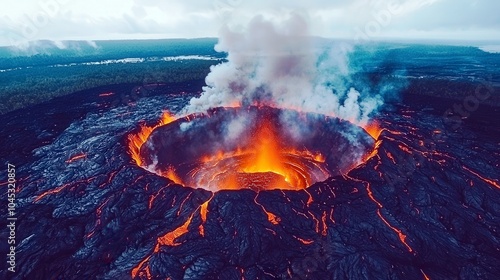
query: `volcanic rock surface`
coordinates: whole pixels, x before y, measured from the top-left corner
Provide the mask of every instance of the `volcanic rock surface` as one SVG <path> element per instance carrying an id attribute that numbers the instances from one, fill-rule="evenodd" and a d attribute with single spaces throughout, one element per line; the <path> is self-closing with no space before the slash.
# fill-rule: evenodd
<path id="1" fill-rule="evenodd" d="M 16 146 L 35 147 L 23 154 L 4 152 L 2 161 L 17 165 L 17 200 L 16 271 L 13 275 L 2 266 L 0 279 L 305 279 L 446 279 L 497 279 L 500 274 L 500 192 L 499 179 L 500 151 L 498 139 L 488 137 L 464 126 L 457 131 L 448 130 L 443 124 L 440 112 L 413 106 L 396 106 L 394 110 L 383 113 L 377 118 L 383 128 L 371 157 L 349 172 L 331 177 L 304 190 L 273 190 L 256 192 L 251 190 L 209 192 L 205 190 L 183 187 L 137 166 L 128 153 L 127 136 L 141 121 L 154 122 L 164 109 L 177 113 L 194 94 L 181 94 L 164 89 L 163 95 L 143 98 L 132 104 L 110 107 L 108 97 L 96 97 L 85 101 L 74 110 L 78 112 L 65 126 L 50 128 L 55 113 L 71 102 L 47 104 L 0 117 L 7 131 L 18 131 L 6 139 L 16 139 Z M 29 135 L 18 127 L 23 124 L 29 128 Z M 6 218 L 6 207 L 1 207 L 0 212 Z M 2 241 L 8 238 L 2 230 Z M 6 227 L 4 217 L 1 226 Z"/>

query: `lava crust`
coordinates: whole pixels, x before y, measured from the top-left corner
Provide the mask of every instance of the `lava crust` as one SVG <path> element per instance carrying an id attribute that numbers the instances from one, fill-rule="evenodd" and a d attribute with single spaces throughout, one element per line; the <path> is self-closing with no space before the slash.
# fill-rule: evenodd
<path id="1" fill-rule="evenodd" d="M 248 188 L 259 191 L 269 189 L 304 189 L 314 183 L 326 180 L 329 176 L 342 174 L 360 163 L 362 157 L 373 149 L 374 141 L 363 129 L 354 125 L 347 121 L 322 115 L 301 113 L 292 110 L 253 106 L 245 108 L 216 108 L 204 114 L 193 114 L 156 128 L 142 147 L 140 153 L 143 165 L 159 174 L 169 178 L 178 177 L 179 181 L 189 186 L 215 191 L 223 189 L 241 189 Z"/>
<path id="2" fill-rule="evenodd" d="M 305 279 L 498 279 L 500 258 L 500 147 L 498 139 L 481 134 L 472 126 L 463 126 L 457 132 L 447 128 L 441 118 L 442 110 L 428 111 L 427 106 L 441 104 L 426 97 L 421 103 L 395 106 L 394 110 L 381 112 L 377 119 L 382 129 L 373 152 L 356 168 L 301 190 L 269 190 L 257 192 L 251 189 L 212 192 L 177 185 L 170 180 L 139 167 L 130 153 L 128 137 L 140 124 L 153 125 L 164 110 L 175 113 L 197 94 L 193 89 L 189 95 L 175 93 L 189 89 L 174 89 L 165 86 L 161 94 L 140 99 L 135 105 L 109 108 L 110 96 L 99 97 L 100 93 L 112 90 L 107 88 L 86 94 L 76 93 L 50 103 L 0 116 L 6 131 L 16 131 L 11 138 L 5 136 L 4 143 L 15 142 L 17 149 L 4 149 L 4 154 L 17 168 L 16 274 L 0 268 L 0 279 L 132 279 L 137 280 L 176 279 Z M 75 115 L 63 126 L 59 122 L 62 108 Z M 498 131 L 498 114 L 481 119 Z M 0 210 L 6 228 L 7 222 L 7 206 Z M 81 97 L 88 101 L 76 105 L 74 99 Z M 168 126 L 153 132 L 151 140 Z M 31 157 L 23 158 L 25 148 Z"/>

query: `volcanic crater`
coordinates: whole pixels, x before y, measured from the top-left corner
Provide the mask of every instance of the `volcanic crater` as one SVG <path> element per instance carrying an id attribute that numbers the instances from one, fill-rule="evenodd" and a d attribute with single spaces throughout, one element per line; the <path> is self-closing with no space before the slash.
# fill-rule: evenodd
<path id="1" fill-rule="evenodd" d="M 16 259 L 19 279 L 74 279 L 76 274 L 82 279 L 381 279 L 496 279 L 500 272 L 498 264 L 499 216 L 498 141 L 466 126 L 453 132 L 443 124 L 439 110 L 430 111 L 428 98 L 409 101 L 409 105 L 398 105 L 377 115 L 378 130 L 365 129 L 378 140 L 372 151 L 353 169 L 334 168 L 346 151 L 337 145 L 342 141 L 327 140 L 343 131 L 360 130 L 356 139 L 368 138 L 368 143 L 374 143 L 363 130 L 344 121 L 319 115 L 299 113 L 283 109 L 247 108 L 219 108 L 206 113 L 177 118 L 165 114 L 159 123 L 154 125 L 162 110 L 177 113 L 196 92 L 196 88 L 173 88 L 157 87 L 158 95 L 140 99 L 135 106 L 109 107 L 113 96 L 100 96 L 107 88 L 72 95 L 3 117 L 10 131 L 29 125 L 3 144 L 10 148 L 8 156 L 19 164 L 19 253 Z M 243 144 L 238 136 L 249 135 L 248 143 L 255 143 L 252 127 L 264 127 L 262 134 L 273 131 L 281 148 L 293 147 L 298 151 L 309 151 L 314 159 L 319 154 L 325 158 L 322 165 L 332 176 L 301 190 L 268 189 L 257 192 L 251 186 L 259 184 L 259 172 L 245 175 L 243 180 L 256 182 L 242 189 L 210 192 L 189 182 L 189 162 L 202 167 L 205 160 L 219 156 L 220 143 L 208 141 L 209 129 L 217 124 L 227 128 L 220 138 Z M 178 145 L 172 158 L 156 149 L 157 165 L 149 143 L 156 139 L 175 144 L 175 133 L 182 135 L 196 134 L 201 152 L 190 158 L 181 157 L 195 141 L 191 140 Z M 293 123 L 313 126 L 296 134 L 308 137 L 295 148 Z M 162 166 L 174 168 L 162 177 L 145 169 Z M 480 119 L 495 128 L 498 113 Z M 55 133 L 49 144 L 39 147 L 46 131 Z M 276 112 L 269 115 L 259 114 L 264 123 L 256 122 L 252 114 L 243 112 Z M 329 148 L 317 146 L 311 139 L 322 136 Z M 62 107 L 71 118 L 62 126 L 60 116 Z M 240 118 L 247 121 L 238 128 L 233 121 Z M 33 150 L 33 156 L 24 158 L 24 149 Z M 81 105 L 74 102 L 75 97 L 85 98 Z M 7 279 L 9 272 L 4 270 L 0 278 Z M 189 90 L 190 96 L 175 93 Z M 38 132 L 35 138 L 25 131 Z M 281 138 L 279 131 L 290 132 Z M 338 132 L 333 134 L 322 125 Z M 432 106 L 444 105 L 436 101 Z"/>
<path id="2" fill-rule="evenodd" d="M 282 109 L 265 106 L 251 106 L 247 107 L 221 107 L 212 109 L 204 113 L 191 114 L 157 126 L 140 146 L 138 163 L 145 168 L 182 185 L 214 191 L 225 190 L 251 189 L 255 191 L 276 189 L 297 190 L 304 189 L 317 182 L 323 181 L 332 176 L 344 173 L 360 163 L 362 158 L 373 149 L 374 140 L 364 129 L 342 119 L 311 113 L 305 113 L 289 109 Z"/>

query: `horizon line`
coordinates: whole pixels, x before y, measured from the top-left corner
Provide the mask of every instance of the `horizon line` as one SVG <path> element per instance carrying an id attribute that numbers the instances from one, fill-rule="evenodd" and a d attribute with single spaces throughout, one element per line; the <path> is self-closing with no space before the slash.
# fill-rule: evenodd
<path id="1" fill-rule="evenodd" d="M 477 44 L 500 44 L 500 40 L 491 39 L 487 40 L 483 39 L 444 39 L 422 38 L 414 38 L 388 37 L 378 37 L 363 41 L 342 37 L 333 37 L 315 36 L 311 35 L 310 38 L 324 40 L 336 40 L 340 41 L 353 42 L 360 45 L 374 43 L 412 43 L 416 44 L 421 43 L 426 44 L 430 43 L 445 44 L 459 44 L 461 47 L 465 44 L 473 44 L 471 46 L 477 47 Z M 180 40 L 218 40 L 218 37 L 208 37 L 183 37 L 161 38 L 141 38 L 95 39 L 63 39 L 59 40 L 49 39 L 43 39 L 27 41 L 23 42 L 22 45 L 28 45 L 35 44 L 39 42 L 49 42 L 53 43 L 62 42 L 93 42 L 95 43 L 100 42 L 123 41 L 157 41 Z M 0 44 L 0 48 L 19 48 L 15 45 L 6 45 Z"/>

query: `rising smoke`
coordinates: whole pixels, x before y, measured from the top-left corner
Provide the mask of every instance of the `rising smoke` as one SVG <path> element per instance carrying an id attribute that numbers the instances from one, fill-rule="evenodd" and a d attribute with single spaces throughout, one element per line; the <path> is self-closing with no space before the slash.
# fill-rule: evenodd
<path id="1" fill-rule="evenodd" d="M 221 31 L 219 41 L 215 48 L 218 52 L 228 52 L 227 62 L 211 67 L 211 71 L 206 78 L 206 86 L 201 96 L 191 100 L 181 113 L 186 114 L 205 111 L 210 108 L 222 106 L 261 104 L 293 109 L 339 117 L 360 125 L 365 125 L 371 115 L 382 102 L 381 96 L 364 94 L 347 84 L 352 73 L 349 67 L 348 55 L 349 49 L 330 46 L 326 48 L 317 46 L 316 39 L 310 35 L 307 19 L 297 14 L 292 14 L 286 20 L 276 23 L 259 16 L 253 18 L 243 32 L 232 31 L 226 26 Z"/>

